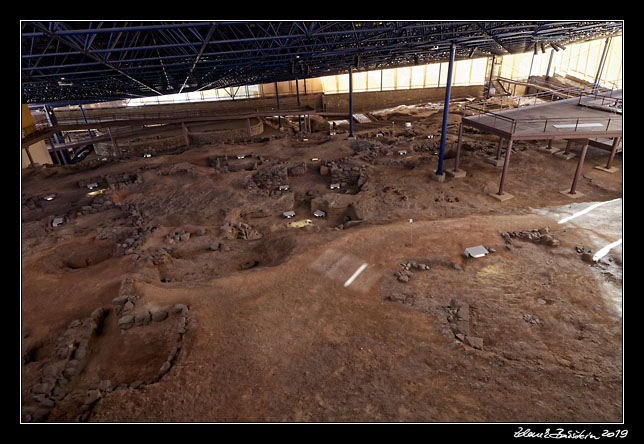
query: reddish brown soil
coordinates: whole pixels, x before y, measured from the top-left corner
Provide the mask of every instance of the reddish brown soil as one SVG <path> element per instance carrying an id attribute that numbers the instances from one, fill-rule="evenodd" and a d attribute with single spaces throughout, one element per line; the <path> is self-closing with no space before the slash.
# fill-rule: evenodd
<path id="1" fill-rule="evenodd" d="M 554 207 L 580 201 L 605 201 L 621 196 L 621 154 L 614 161 L 620 171 L 611 175 L 592 168 L 605 163 L 609 153 L 589 147 L 578 189 L 584 196 L 574 200 L 558 192 L 571 185 L 577 159 L 565 161 L 535 150 L 542 142 L 516 142 L 505 190 L 516 197 L 501 203 L 487 194 L 497 190 L 501 171 L 483 160 L 497 149 L 495 137 L 467 132 L 461 166 L 469 175 L 438 184 L 427 177 L 435 169 L 438 138 L 440 116 L 435 110 L 414 117 L 415 137 L 395 136 L 376 138 L 370 125 L 364 140 L 390 142 L 392 150 L 409 149 L 411 156 L 432 158 L 411 169 L 392 162 L 397 156 L 379 156 L 375 165 L 359 159 L 345 135 L 311 134 L 306 142 L 289 137 L 247 144 L 196 147 L 181 154 L 125 160 L 85 171 L 64 167 L 29 169 L 23 171 L 22 196 L 42 196 L 55 191 L 57 198 L 22 212 L 22 321 L 24 362 L 22 377 L 23 405 L 33 405 L 31 388 L 41 377 L 55 342 L 72 320 L 86 318 L 99 306 L 108 311 L 83 368 L 44 420 L 55 422 L 79 420 L 85 395 L 99 381 L 108 379 L 116 390 L 106 391 L 81 420 L 99 422 L 423 421 L 428 422 L 613 422 L 622 420 L 622 328 L 589 265 L 574 248 L 586 242 L 583 232 L 558 227 L 554 219 L 532 213 L 530 208 Z M 234 208 L 255 205 L 271 208 L 270 198 L 254 195 L 245 188 L 254 171 L 218 173 L 208 165 L 208 156 L 244 153 L 289 163 L 308 162 L 307 174 L 288 178 L 295 197 L 296 219 L 314 218 L 311 228 L 287 228 L 280 211 L 266 217 L 244 219 L 263 235 L 257 240 L 227 239 L 221 227 Z M 349 157 L 369 168 L 369 181 L 354 197 L 361 202 L 365 221 L 345 230 L 334 229 L 342 220 L 317 220 L 310 215 L 306 191 L 328 192 L 329 177 L 320 176 L 314 156 L 324 161 Z M 188 305 L 187 332 L 178 341 L 172 320 L 120 330 L 112 302 L 125 275 L 133 277 L 137 309 Z M 116 207 L 70 219 L 53 229 L 49 220 L 92 201 L 77 181 L 97 176 L 138 171 L 143 181 L 105 192 Z M 101 230 L 133 226 L 124 209 L 127 204 L 136 204 L 146 225 L 157 227 L 129 254 L 123 254 L 118 237 L 96 240 Z M 447 308 L 453 298 L 470 304 L 470 334 L 484 339 L 480 350 L 459 342 L 449 326 Z M 536 229 L 546 226 L 560 243 L 557 247 L 514 239 L 507 245 L 500 233 Z M 132 382 L 152 378 L 176 344 L 182 347 L 171 369 L 157 381 L 131 388 Z M 410 260 L 428 264 L 431 269 L 415 271 L 408 283 L 399 282 L 393 274 Z M 497 250 L 482 259 L 465 259 L 464 248 L 480 244 Z M 144 252 L 151 248 L 171 247 L 162 264 L 146 259 Z M 453 145 L 460 114 L 450 114 L 448 149 Z M 168 245 L 166 235 L 182 231 L 191 232 L 190 239 Z M 363 262 L 369 265 L 350 286 L 343 284 Z M 414 152 L 411 147 L 432 142 L 429 152 Z M 244 270 L 240 264 L 257 260 L 257 266 Z M 207 250 L 213 241 L 222 244 L 218 251 Z M 539 323 L 526 322 L 525 315 L 536 317 Z"/>

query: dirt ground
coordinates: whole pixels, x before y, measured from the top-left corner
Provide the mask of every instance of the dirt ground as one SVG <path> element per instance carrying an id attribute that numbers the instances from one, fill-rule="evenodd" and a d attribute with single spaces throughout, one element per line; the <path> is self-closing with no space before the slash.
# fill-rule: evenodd
<path id="1" fill-rule="evenodd" d="M 515 197 L 502 203 L 487 195 L 498 190 L 501 169 L 484 160 L 495 153 L 499 138 L 466 129 L 461 162 L 466 177 L 436 182 L 428 177 L 436 169 L 442 111 L 428 104 L 371 115 L 373 123 L 355 124 L 356 140 L 347 140 L 346 127 L 338 126 L 336 136 L 322 130 L 299 138 L 265 125 L 268 136 L 246 143 L 199 146 L 174 154 L 124 159 L 89 168 L 56 166 L 22 170 L 22 422 L 618 422 L 622 420 L 622 319 L 614 298 L 621 290 L 621 247 L 595 263 L 586 258 L 598 249 L 597 237 L 574 225 L 557 224 L 557 208 L 616 199 L 622 197 L 622 157 L 617 154 L 612 175 L 593 167 L 606 164 L 608 152 L 589 147 L 576 199 L 559 193 L 571 185 L 578 157 L 567 161 L 536 150 L 546 142 L 515 142 L 505 189 Z M 450 107 L 445 167 L 450 169 L 463 103 Z M 483 245 L 491 252 L 482 258 L 465 258 L 464 248 Z M 311 215 L 317 207 L 327 212 L 323 219 Z M 335 179 L 343 182 L 339 191 L 328 188 Z M 288 209 L 297 213 L 289 220 L 281 215 Z M 51 226 L 56 217 L 65 217 L 62 225 Z M 620 213 L 609 225 L 622 225 Z M 286 224 L 305 220 L 301 228 Z"/>

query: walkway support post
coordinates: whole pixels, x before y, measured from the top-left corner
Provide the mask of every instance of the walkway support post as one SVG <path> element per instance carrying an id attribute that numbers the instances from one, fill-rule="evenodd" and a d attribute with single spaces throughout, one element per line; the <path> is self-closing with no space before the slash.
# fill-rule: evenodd
<path id="1" fill-rule="evenodd" d="M 569 192 L 570 195 L 576 195 L 576 188 L 578 180 L 581 175 L 584 160 L 589 143 L 588 139 L 585 139 L 583 147 L 581 151 L 580 156 L 578 163 L 573 181 L 571 188 Z"/>
<path id="2" fill-rule="evenodd" d="M 503 189 L 506 177 L 510 159 L 510 155 L 512 150 L 513 139 L 509 139 L 508 141 L 508 145 L 506 149 L 505 157 L 500 184 L 498 195 L 503 197 Z"/>
<path id="3" fill-rule="evenodd" d="M 457 144 L 455 161 L 453 170 L 446 170 L 446 173 L 455 178 L 460 178 L 466 176 L 466 172 L 459 169 L 460 160 L 460 156 L 462 141 L 463 129 L 463 125 L 462 121 L 459 125 L 458 140 Z"/>
<path id="4" fill-rule="evenodd" d="M 609 157 L 608 162 L 605 169 L 610 171 L 617 149 L 618 145 L 620 141 L 621 137 L 617 137 L 613 139 L 613 144 L 611 149 L 611 153 Z"/>
<path id="5" fill-rule="evenodd" d="M 444 103 L 443 118 L 441 134 L 440 151 L 439 150 L 438 168 L 434 175 L 439 177 L 443 176 L 443 163 L 448 119 L 450 98 L 451 92 L 452 76 L 456 44 L 452 43 L 450 47 L 450 54 L 448 70 L 446 90 Z"/>
<path id="6" fill-rule="evenodd" d="M 503 143 L 504 139 L 501 137 L 500 136 L 496 154 L 496 155 L 495 159 L 498 160 L 500 159 Z"/>

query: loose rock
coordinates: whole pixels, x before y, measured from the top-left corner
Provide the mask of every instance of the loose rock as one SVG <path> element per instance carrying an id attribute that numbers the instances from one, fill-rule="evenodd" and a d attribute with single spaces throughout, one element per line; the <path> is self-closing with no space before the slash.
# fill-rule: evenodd
<path id="1" fill-rule="evenodd" d="M 153 320 L 158 322 L 162 321 L 166 319 L 168 315 L 168 312 L 164 310 L 159 310 L 152 312 L 151 316 Z"/>
<path id="2" fill-rule="evenodd" d="M 125 315 L 118 320 L 118 324 L 119 328 L 123 329 L 127 329 L 131 328 L 134 324 L 135 321 L 134 316 L 130 315 Z"/>

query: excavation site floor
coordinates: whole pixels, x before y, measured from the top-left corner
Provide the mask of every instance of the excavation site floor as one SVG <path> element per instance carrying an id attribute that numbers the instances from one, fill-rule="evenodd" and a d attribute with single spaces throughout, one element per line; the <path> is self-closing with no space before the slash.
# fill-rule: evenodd
<path id="1" fill-rule="evenodd" d="M 537 150 L 542 142 L 515 142 L 504 189 L 515 198 L 501 202 L 488 194 L 497 191 L 502 169 L 485 161 L 496 152 L 499 138 L 466 129 L 460 163 L 466 177 L 429 180 L 436 168 L 442 115 L 438 109 L 417 107 L 371 116 L 372 123 L 355 125 L 356 140 L 348 140 L 343 126 L 333 135 L 321 130 L 298 138 L 286 131 L 245 143 L 198 146 L 173 154 L 129 158 L 97 164 L 23 169 L 21 238 L 22 418 L 24 422 L 614 422 L 622 421 L 622 252 L 620 244 L 594 262 L 593 255 L 621 237 L 622 159 L 618 153 L 613 174 L 593 168 L 605 165 L 609 153 L 589 146 L 575 199 L 560 192 L 571 185 L 577 164 Z M 445 168 L 452 166 L 460 116 L 458 104 L 450 111 Z M 488 255 L 466 258 L 465 248 L 484 245 Z"/>

